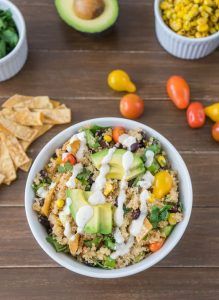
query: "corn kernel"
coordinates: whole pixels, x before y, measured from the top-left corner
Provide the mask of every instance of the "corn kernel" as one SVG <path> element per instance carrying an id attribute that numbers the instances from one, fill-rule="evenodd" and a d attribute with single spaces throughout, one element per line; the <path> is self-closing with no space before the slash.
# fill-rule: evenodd
<path id="1" fill-rule="evenodd" d="M 109 182 L 107 182 L 105 186 L 104 193 L 105 196 L 108 196 L 113 190 L 113 185 Z"/>
<path id="2" fill-rule="evenodd" d="M 157 160 L 161 167 L 167 166 L 166 165 L 166 160 L 164 156 L 163 155 L 159 155 L 157 158 Z"/>
<path id="3" fill-rule="evenodd" d="M 169 221 L 170 225 L 175 225 L 177 222 L 176 218 L 176 214 L 174 213 L 170 213 L 168 219 L 168 223 Z"/>
<path id="4" fill-rule="evenodd" d="M 200 24 L 202 25 L 198 25 L 197 28 L 198 32 L 205 32 L 209 30 L 209 26 L 206 24 Z"/>
<path id="5" fill-rule="evenodd" d="M 63 207 L 65 203 L 66 202 L 62 199 L 58 199 L 56 202 L 57 206 L 59 209 L 63 208 Z"/>
<path id="6" fill-rule="evenodd" d="M 61 157 L 57 157 L 56 160 L 56 164 L 61 164 L 62 162 L 62 158 Z"/>
<path id="7" fill-rule="evenodd" d="M 151 194 L 148 200 L 149 203 L 154 203 L 155 199 L 155 196 L 152 194 Z"/>
<path id="8" fill-rule="evenodd" d="M 112 136 L 108 135 L 104 135 L 104 140 L 109 143 L 110 142 L 112 141 Z"/>

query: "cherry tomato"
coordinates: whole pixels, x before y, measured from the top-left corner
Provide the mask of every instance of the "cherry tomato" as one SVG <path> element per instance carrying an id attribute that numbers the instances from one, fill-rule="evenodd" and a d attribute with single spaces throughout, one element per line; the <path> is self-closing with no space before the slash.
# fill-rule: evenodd
<path id="1" fill-rule="evenodd" d="M 202 127 L 205 123 L 206 117 L 203 105 L 199 102 L 194 102 L 190 104 L 187 110 L 187 119 L 188 123 L 191 128 L 198 128 Z"/>
<path id="2" fill-rule="evenodd" d="M 127 94 L 121 99 L 120 104 L 120 111 L 123 116 L 127 118 L 134 119 L 138 118 L 139 117 L 143 114 L 144 110 L 144 102 L 138 95 L 134 94 Z"/>
<path id="3" fill-rule="evenodd" d="M 119 142 L 119 137 L 123 134 L 125 133 L 125 129 L 122 127 L 115 127 L 114 129 L 113 127 L 113 132 L 112 134 L 114 142 L 117 143 Z"/>
<path id="4" fill-rule="evenodd" d="M 149 248 L 151 252 L 155 252 L 159 250 L 163 245 L 164 244 L 164 240 L 162 240 L 162 241 L 150 244 L 149 247 Z"/>
<path id="5" fill-rule="evenodd" d="M 75 165 L 77 161 L 76 162 L 76 158 L 71 154 L 70 154 L 66 155 L 67 156 L 63 159 L 63 163 L 69 162 L 71 165 Z"/>
<path id="6" fill-rule="evenodd" d="M 185 79 L 179 76 L 173 76 L 169 78 L 167 82 L 167 91 L 168 95 L 172 101 L 176 106 L 179 109 L 185 109 L 188 107 L 190 99 L 190 89 L 188 84 L 185 80 Z"/>
<path id="7" fill-rule="evenodd" d="M 212 128 L 212 137 L 213 137 L 215 141 L 219 142 L 219 122 L 218 122 L 214 124 Z"/>

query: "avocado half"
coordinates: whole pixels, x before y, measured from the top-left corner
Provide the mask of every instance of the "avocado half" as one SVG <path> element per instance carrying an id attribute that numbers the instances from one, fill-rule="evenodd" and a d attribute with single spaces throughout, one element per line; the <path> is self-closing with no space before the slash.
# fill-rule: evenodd
<path id="1" fill-rule="evenodd" d="M 61 19 L 76 30 L 83 33 L 88 34 L 92 34 L 96 35 L 102 33 L 108 32 L 113 26 L 116 22 L 119 14 L 119 7 L 118 0 L 103 0 L 104 4 L 104 8 L 102 13 L 97 17 L 93 19 L 88 20 L 78 17 L 75 11 L 74 6 L 74 0 L 55 0 L 55 5 L 59 15 L 60 15 Z"/>

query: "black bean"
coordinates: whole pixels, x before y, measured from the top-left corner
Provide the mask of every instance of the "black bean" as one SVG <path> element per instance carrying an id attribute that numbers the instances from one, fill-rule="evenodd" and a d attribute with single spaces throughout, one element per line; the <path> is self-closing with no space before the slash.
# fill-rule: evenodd
<path id="1" fill-rule="evenodd" d="M 142 136 L 142 140 L 145 141 L 149 138 L 148 137 L 147 135 L 143 130 L 141 133 Z"/>
<path id="2" fill-rule="evenodd" d="M 174 213 L 178 212 L 178 206 L 176 205 L 172 207 L 169 211 L 169 212 Z"/>
<path id="3" fill-rule="evenodd" d="M 91 186 L 92 185 L 94 181 L 91 175 L 88 180 L 88 182 Z"/>
<path id="4" fill-rule="evenodd" d="M 118 207 L 118 198 L 116 198 L 115 201 L 114 206 L 117 207 Z"/>
<path id="5" fill-rule="evenodd" d="M 123 148 L 122 144 L 118 143 L 114 146 L 118 149 L 123 149 Z"/>
<path id="6" fill-rule="evenodd" d="M 41 177 L 44 179 L 48 177 L 48 173 L 44 170 L 41 170 L 40 173 Z"/>
<path id="7" fill-rule="evenodd" d="M 144 148 L 145 147 L 145 143 L 142 141 L 140 142 L 139 143 L 139 148 Z"/>
<path id="8" fill-rule="evenodd" d="M 50 223 L 47 217 L 41 216 L 40 215 L 38 219 L 39 221 L 45 228 L 48 234 L 51 234 L 52 230 Z"/>
<path id="9" fill-rule="evenodd" d="M 99 142 L 101 147 L 104 148 L 108 148 L 107 142 L 106 144 L 102 139 L 100 142 Z"/>
<path id="10" fill-rule="evenodd" d="M 131 152 L 134 152 L 138 150 L 139 148 L 139 143 L 137 142 L 135 143 L 133 143 L 130 148 Z"/>
<path id="11" fill-rule="evenodd" d="M 128 182 L 128 187 L 132 187 L 135 180 L 135 178 L 131 180 Z"/>
<path id="12" fill-rule="evenodd" d="M 132 217 L 135 221 L 136 218 L 137 220 L 140 215 L 140 209 L 139 208 L 135 210 L 132 212 Z"/>
<path id="13" fill-rule="evenodd" d="M 42 198 L 38 198 L 40 199 L 38 200 L 41 207 L 44 205 L 44 200 L 46 200 Z"/>
<path id="14" fill-rule="evenodd" d="M 57 154 L 55 152 L 52 156 L 53 159 L 56 159 L 57 158 Z"/>

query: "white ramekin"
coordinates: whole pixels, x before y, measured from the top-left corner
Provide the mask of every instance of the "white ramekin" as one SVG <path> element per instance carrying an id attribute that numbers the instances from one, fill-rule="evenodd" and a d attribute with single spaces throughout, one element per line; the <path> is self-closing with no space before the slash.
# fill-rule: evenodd
<path id="1" fill-rule="evenodd" d="M 32 166 L 27 179 L 25 191 L 25 207 L 27 219 L 31 230 L 38 243 L 41 247 L 51 258 L 64 267 L 74 272 L 91 277 L 102 278 L 115 278 L 128 276 L 142 271 L 149 268 L 157 263 L 167 255 L 176 245 L 184 234 L 190 218 L 192 208 L 193 196 L 191 181 L 189 173 L 183 160 L 179 153 L 169 141 L 155 130 L 141 123 L 121 118 L 102 118 L 89 120 L 73 125 L 60 133 L 51 140 L 39 153 Z M 152 254 L 139 263 L 121 269 L 113 270 L 107 270 L 91 267 L 80 263 L 70 256 L 62 253 L 56 253 L 52 246 L 46 241 L 46 232 L 42 225 L 39 222 L 36 214 L 33 210 L 32 207 L 34 200 L 34 194 L 32 188 L 32 183 L 36 174 L 43 169 L 45 165 L 58 147 L 59 147 L 82 127 L 86 127 L 94 124 L 101 126 L 122 126 L 128 129 L 143 129 L 149 136 L 153 136 L 159 140 L 169 157 L 172 167 L 178 172 L 179 182 L 180 196 L 184 209 L 184 216 L 182 221 L 177 225 L 160 250 Z"/>
<path id="2" fill-rule="evenodd" d="M 19 39 L 18 43 L 14 49 L 6 56 L 1 59 L 0 60 L 0 82 L 4 81 L 12 77 L 20 71 L 24 64 L 27 58 L 28 49 L 27 44 L 26 32 L 26 28 L 23 16 L 19 10 L 14 4 L 7 0 L 0 0 L 0 9 L 6 10 L 9 9 L 12 13 L 13 18 L 17 27 L 19 35 Z"/>
<path id="3" fill-rule="evenodd" d="M 186 59 L 198 59 L 206 56 L 213 52 L 219 45 L 219 32 L 207 37 L 203 38 L 198 38 L 198 39 L 181 36 L 176 33 L 169 28 L 162 19 L 161 12 L 159 7 L 161 0 L 155 0 L 154 2 L 155 24 L 156 34 L 159 41 L 161 45 L 166 51 L 175 56 L 179 58 Z"/>

